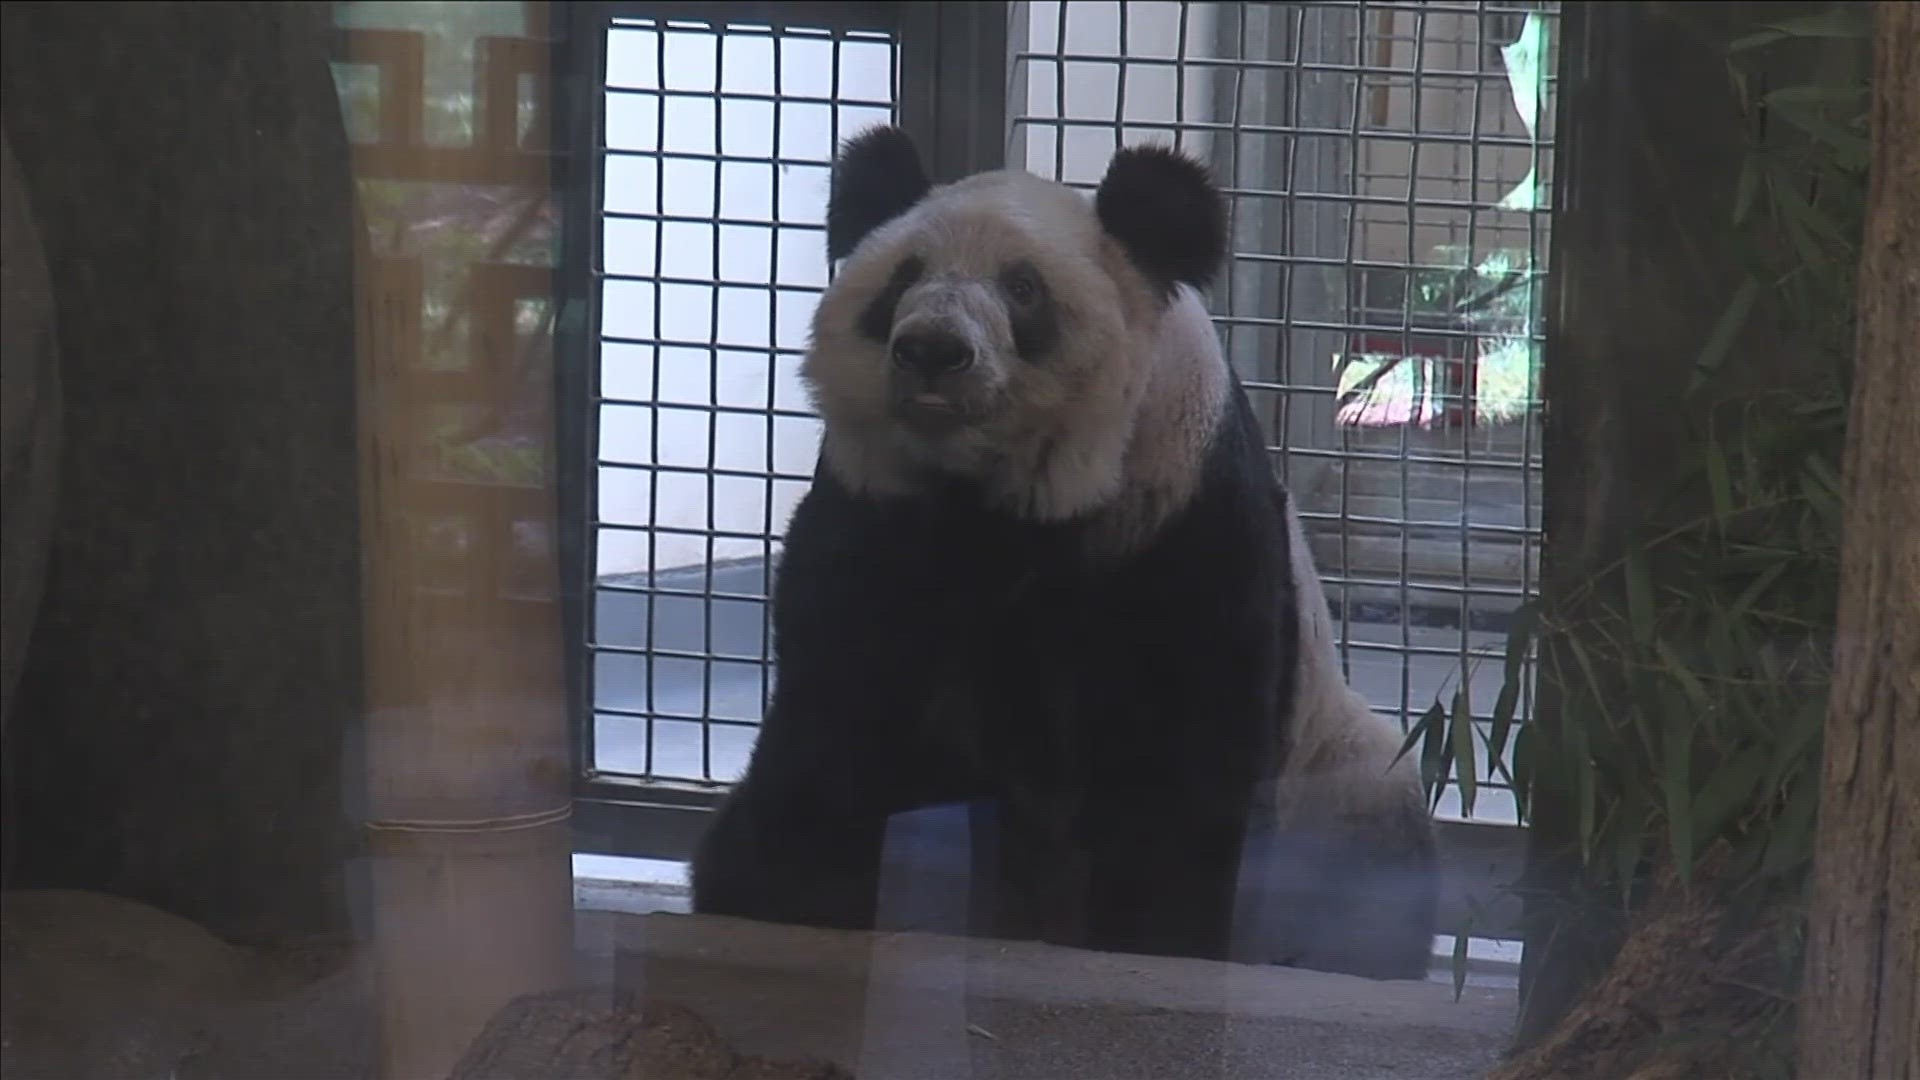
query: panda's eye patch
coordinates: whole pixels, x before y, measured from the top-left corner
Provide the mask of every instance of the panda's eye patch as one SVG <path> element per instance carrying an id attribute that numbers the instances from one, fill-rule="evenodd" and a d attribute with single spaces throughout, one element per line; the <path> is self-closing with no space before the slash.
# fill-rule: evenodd
<path id="1" fill-rule="evenodd" d="M 1029 305 L 1043 300 L 1047 294 L 1046 286 L 1035 267 L 1028 263 L 1021 262 L 1008 265 L 1000 275 L 1001 288 L 1009 301 L 1017 305 Z"/>
<path id="2" fill-rule="evenodd" d="M 909 256 L 896 266 L 886 283 L 857 318 L 856 327 L 865 336 L 874 341 L 884 343 L 889 339 L 897 307 L 905 292 L 917 282 L 925 271 L 925 262 L 917 256 Z"/>
<path id="3" fill-rule="evenodd" d="M 1054 351 L 1061 337 L 1060 312 L 1052 302 L 1045 280 L 1034 265 L 1023 260 L 1004 266 L 998 277 L 1000 288 L 1007 301 L 1009 326 L 1012 332 L 1016 352 L 1025 361 L 1038 362 Z"/>

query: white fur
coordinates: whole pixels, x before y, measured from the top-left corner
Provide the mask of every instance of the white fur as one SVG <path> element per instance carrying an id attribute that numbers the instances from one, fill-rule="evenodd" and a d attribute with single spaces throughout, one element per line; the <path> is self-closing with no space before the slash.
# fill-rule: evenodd
<path id="1" fill-rule="evenodd" d="M 1018 170 L 1001 170 L 937 187 L 913 207 L 864 238 L 845 262 L 817 309 L 802 376 L 825 423 L 823 461 L 853 491 L 878 495 L 910 495 L 924 469 L 972 475 L 1013 511 L 1038 521 L 1086 520 L 1095 554 L 1122 554 L 1136 549 L 1191 499 L 1229 396 L 1230 378 L 1217 330 L 1198 293 L 1182 285 L 1169 300 L 1156 291 L 1103 230 L 1089 198 L 1065 186 Z M 1369 815 L 1383 799 L 1421 798 L 1411 757 L 1389 767 L 1402 737 L 1347 685 L 1341 670 L 1325 595 L 1291 499 L 1285 501 L 1299 618 L 1298 687 L 1289 764 L 1264 793 L 1284 817 L 1311 803 L 1311 813 Z M 927 271 L 896 308 L 895 327 L 928 318 L 964 328 L 980 362 L 977 396 L 990 415 L 937 448 L 921 444 L 888 414 L 888 346 L 862 335 L 856 323 L 902 261 L 912 254 L 925 260 Z M 1037 365 L 1017 358 L 1006 312 L 991 282 L 1001 266 L 1016 257 L 1036 263 L 1061 314 L 1061 334 L 1056 353 Z"/>
<path id="2" fill-rule="evenodd" d="M 1358 820 L 1376 817 L 1382 800 L 1423 800 L 1420 781 L 1412 754 L 1393 762 L 1404 738 L 1394 724 L 1372 710 L 1364 698 L 1349 686 L 1341 669 L 1329 605 L 1292 498 L 1285 499 L 1298 625 L 1295 710 L 1290 754 L 1272 793 L 1273 804 L 1284 820 L 1305 813 Z"/>
<path id="3" fill-rule="evenodd" d="M 1229 374 L 1215 325 L 1197 293 L 1182 285 L 1160 317 L 1155 334 L 1146 343 L 1148 380 L 1127 451 L 1121 463 L 1123 497 L 1106 504 L 1098 515 L 1094 541 L 1105 554 L 1130 551 L 1146 541 L 1160 525 L 1182 509 L 1192 496 L 1227 403 L 1230 385 Z"/>
<path id="4" fill-rule="evenodd" d="M 865 238 L 849 257 L 819 306 L 801 373 L 826 426 L 822 457 L 838 478 L 855 491 L 882 495 L 911 493 L 920 469 L 972 475 L 1009 509 L 1038 522 L 1090 520 L 1096 546 L 1107 552 L 1131 550 L 1189 499 L 1227 394 L 1228 376 L 1215 330 L 1197 294 L 1183 287 L 1170 303 L 1154 289 L 1101 227 L 1089 198 L 1071 188 L 1016 170 L 980 174 L 935 189 L 918 204 Z M 900 300 L 895 326 L 930 317 L 964 326 L 980 362 L 974 399 L 989 415 L 936 448 L 920 444 L 887 413 L 888 347 L 861 335 L 856 322 L 899 264 L 911 254 L 926 260 L 927 272 Z M 1056 353 L 1038 364 L 1015 356 L 1010 320 L 991 283 L 1000 266 L 1014 257 L 1032 260 L 1045 279 L 1062 322 Z"/>

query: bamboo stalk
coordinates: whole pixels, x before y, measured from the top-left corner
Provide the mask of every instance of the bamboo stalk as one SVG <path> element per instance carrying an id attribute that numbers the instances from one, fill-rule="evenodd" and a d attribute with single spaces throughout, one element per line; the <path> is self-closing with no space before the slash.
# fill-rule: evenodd
<path id="1" fill-rule="evenodd" d="M 367 847 L 373 884 L 373 951 L 381 1000 L 381 1075 L 392 1080 L 441 1080 L 494 1013 L 513 998 L 567 983 L 572 953 L 569 760 L 558 572 L 550 554 L 530 576 L 516 573 L 516 533 L 558 536 L 551 468 L 536 483 L 451 481 L 435 474 L 433 419 L 449 405 L 474 416 L 527 408 L 528 386 L 514 355 L 520 301 L 552 298 L 551 270 L 483 261 L 441 268 L 469 283 L 460 292 L 470 330 L 453 374 L 430 367 L 423 330 L 428 272 L 419 259 L 380 256 L 359 229 L 360 405 L 369 719 Z M 471 183 L 521 198 L 550 196 L 549 170 L 516 143 L 516 73 L 545 85 L 545 46 L 475 41 L 475 145 L 452 155 L 421 140 L 421 34 L 349 34 L 349 55 L 383 69 L 380 143 L 355 145 L 355 172 L 363 197 L 370 184 L 401 182 L 417 193 Z M 545 31 L 547 4 L 525 4 L 527 37 L 537 43 Z M 438 563 L 430 551 L 436 536 L 450 529 L 461 551 Z M 539 419 L 551 419 L 552 400 L 534 402 Z"/>

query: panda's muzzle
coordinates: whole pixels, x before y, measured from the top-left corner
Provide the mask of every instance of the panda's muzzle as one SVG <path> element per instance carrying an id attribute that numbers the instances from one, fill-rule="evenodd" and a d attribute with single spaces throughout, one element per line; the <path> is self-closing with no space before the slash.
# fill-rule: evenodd
<path id="1" fill-rule="evenodd" d="M 906 374 L 928 381 L 963 372 L 972 367 L 976 359 L 973 345 L 958 334 L 939 326 L 919 326 L 901 331 L 893 338 L 890 349 L 890 359 L 895 368 Z"/>
<path id="2" fill-rule="evenodd" d="M 889 355 L 893 373 L 890 410 L 894 418 L 922 436 L 942 436 L 978 418 L 975 381 L 969 374 L 979 359 L 972 343 L 958 332 L 935 322 L 901 327 L 890 342 Z"/>

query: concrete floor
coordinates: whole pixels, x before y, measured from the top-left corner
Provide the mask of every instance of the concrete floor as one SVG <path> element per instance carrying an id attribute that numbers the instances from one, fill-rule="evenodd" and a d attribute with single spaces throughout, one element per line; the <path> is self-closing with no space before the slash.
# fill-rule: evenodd
<path id="1" fill-rule="evenodd" d="M 1384 983 L 1289 969 L 1095 953 L 1032 944 L 960 940 L 932 935 L 839 933 L 682 915 L 581 912 L 578 939 L 586 982 L 628 986 L 687 1005 L 705 1015 L 738 1050 L 776 1057 L 811 1056 L 835 1060 L 863 1077 L 923 1080 L 1129 1080 L 1134 1077 L 1210 1080 L 1365 1080 L 1396 1077 L 1451 1080 L 1480 1077 L 1494 1064 L 1510 1030 L 1516 1003 L 1511 989 L 1469 985 L 1457 1002 L 1450 988 L 1430 983 Z"/>
<path id="2" fill-rule="evenodd" d="M 1376 1080 L 1465 1080 L 1483 1075 L 1506 1043 L 1516 1005 L 1511 988 L 1470 984 L 1457 1002 L 1450 987 L 1420 982 L 1386 983 L 1279 968 L 1096 953 L 1033 944 L 960 939 L 927 934 L 834 932 L 669 913 L 638 914 L 582 908 L 576 918 L 576 986 L 625 987 L 694 1009 L 738 1050 L 781 1060 L 808 1057 L 835 1060 L 864 1080 Z M 140 905 L 88 893 L 8 894 L 0 960 L 6 1003 L 0 1034 L 0 1071 L 13 1080 L 369 1080 L 374 1072 L 376 992 L 365 952 L 348 951 L 343 965 L 311 971 L 243 953 L 190 925 Z"/>

